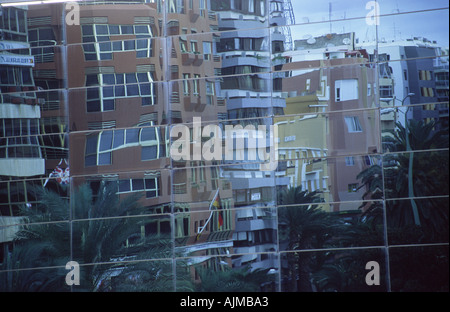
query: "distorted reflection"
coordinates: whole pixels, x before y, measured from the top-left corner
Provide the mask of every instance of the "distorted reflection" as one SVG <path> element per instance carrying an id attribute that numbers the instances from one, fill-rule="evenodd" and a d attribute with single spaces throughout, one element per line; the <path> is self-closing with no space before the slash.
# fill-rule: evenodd
<path id="1" fill-rule="evenodd" d="M 448 277 L 435 274 L 448 262 L 448 117 L 449 99 L 448 2 L 381 1 L 203 0 L 92 0 L 69 3 L 22 3 L 6 0 L 0 6 L 0 291 L 33 291 L 355 291 L 448 290 Z M 64 281 L 66 262 L 75 260 L 85 269 L 78 286 L 69 287 Z M 377 261 L 382 272 L 379 286 L 370 286 L 364 278 L 368 261 Z M 413 259 L 417 269 L 401 265 Z"/>

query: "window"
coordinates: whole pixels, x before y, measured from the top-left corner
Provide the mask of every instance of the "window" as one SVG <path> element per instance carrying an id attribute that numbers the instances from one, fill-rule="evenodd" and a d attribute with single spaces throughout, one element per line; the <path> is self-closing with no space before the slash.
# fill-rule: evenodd
<path id="1" fill-rule="evenodd" d="M 131 129 L 126 129 L 125 142 L 125 144 L 131 144 L 138 143 L 139 141 L 139 129 L 137 128 L 129 128 Z"/>
<path id="2" fill-rule="evenodd" d="M 268 50 L 268 45 L 267 38 L 239 38 L 238 44 L 239 44 L 238 50 L 249 51 L 264 51 Z"/>
<path id="3" fill-rule="evenodd" d="M 355 132 L 362 132 L 362 128 L 360 123 L 358 117 L 354 116 L 350 117 L 344 117 L 348 130 L 348 132 L 352 133 Z"/>
<path id="4" fill-rule="evenodd" d="M 284 52 L 284 42 L 282 41 L 273 41 L 272 44 L 272 53 L 277 53 Z"/>
<path id="5" fill-rule="evenodd" d="M 87 112 L 96 112 L 103 111 L 114 110 L 114 106 L 111 110 L 110 104 L 106 103 L 105 102 L 105 106 L 103 106 L 103 103 L 100 99 L 100 88 L 90 88 L 86 89 L 86 98 L 87 98 L 86 102 L 87 108 Z"/>
<path id="6" fill-rule="evenodd" d="M 149 176 L 144 178 L 123 179 L 118 181 L 118 193 L 121 194 L 135 192 L 142 192 L 142 191 L 146 192 L 146 198 L 154 198 L 160 196 L 159 184 L 158 177 Z"/>
<path id="7" fill-rule="evenodd" d="M 160 196 L 159 181 L 159 179 L 157 178 L 152 178 L 148 177 L 150 178 L 145 178 L 144 182 L 145 184 L 146 198 L 153 198 L 159 196 Z"/>
<path id="8" fill-rule="evenodd" d="M 161 135 L 159 127 L 154 127 L 151 122 L 142 124 L 138 127 L 134 128 L 111 130 L 106 130 L 96 134 L 88 135 L 86 140 L 85 157 L 85 166 L 108 165 L 112 164 L 112 152 L 115 150 L 136 146 L 142 146 L 142 154 L 141 158 L 143 161 L 148 160 L 157 159 L 165 156 L 165 151 L 164 142 L 161 143 Z"/>
<path id="9" fill-rule="evenodd" d="M 211 60 L 212 58 L 212 43 L 210 42 L 203 42 L 203 50 L 204 60 Z"/>
<path id="10" fill-rule="evenodd" d="M 341 101 L 341 91 L 340 87 L 336 87 L 335 96 L 335 101 L 337 102 Z"/>
<path id="11" fill-rule="evenodd" d="M 113 132 L 111 131 L 108 131 L 100 133 L 99 139 L 98 154 L 98 165 L 111 165 L 112 163 L 112 144 Z"/>
<path id="12" fill-rule="evenodd" d="M 232 51 L 236 49 L 236 43 L 235 38 L 226 38 L 222 39 L 218 42 L 217 47 L 218 52 L 221 52 Z"/>
<path id="13" fill-rule="evenodd" d="M 39 119 L 16 119 L 18 118 L 11 119 L 7 119 L 0 119 L 0 142 L 0 158 L 40 158 L 41 156 L 40 146 L 38 140 Z"/>
<path id="14" fill-rule="evenodd" d="M 136 47 L 135 45 L 136 53 L 136 57 L 139 58 L 147 58 L 153 56 L 153 41 L 150 39 L 138 39 L 140 40 L 136 40 Z"/>
<path id="15" fill-rule="evenodd" d="M 351 183 L 353 184 L 348 184 L 348 191 L 349 193 L 353 192 L 357 192 L 358 184 L 356 183 Z"/>
<path id="16" fill-rule="evenodd" d="M 185 13 L 184 2 L 186 0 L 177 0 L 177 13 L 183 14 Z"/>
<path id="17" fill-rule="evenodd" d="M 88 135 L 86 139 L 85 158 L 85 165 L 86 167 L 91 166 L 96 166 L 97 164 L 97 152 L 98 134 L 94 134 L 92 135 Z"/>
<path id="18" fill-rule="evenodd" d="M 265 16 L 266 15 L 265 8 L 265 0 L 259 0 L 260 14 L 261 16 Z"/>
<path id="19" fill-rule="evenodd" d="M 355 165 L 354 158 L 353 156 L 348 156 L 350 157 L 345 157 L 345 160 L 346 166 L 353 166 Z"/>
<path id="20" fill-rule="evenodd" d="M 194 53 L 198 53 L 197 42 L 198 41 L 194 41 L 192 39 L 190 43 L 191 47 L 191 52 Z"/>
<path id="21" fill-rule="evenodd" d="M 18 84 L 16 82 L 15 68 L 7 66 L 0 68 L 0 85 L 14 85 Z"/>
<path id="22" fill-rule="evenodd" d="M 356 79 L 347 79 L 345 80 L 336 80 L 335 85 L 335 101 L 337 102 L 342 101 L 355 100 L 359 98 L 358 93 L 358 80 Z"/>
<path id="23" fill-rule="evenodd" d="M 21 211 L 20 207 L 31 204 L 37 203 L 38 197 L 36 190 L 43 188 L 41 180 L 26 180 L 24 181 L 4 181 L 0 182 L 0 190 L 4 191 L 0 193 L 0 216 L 21 216 Z M 65 196 L 61 191 L 60 196 Z"/>
<path id="24" fill-rule="evenodd" d="M 0 69 L 0 85 L 8 86 L 33 86 L 34 82 L 32 76 L 32 69 L 27 67 L 20 67 L 2 66 Z"/>
<path id="25" fill-rule="evenodd" d="M 236 10 L 242 11 L 243 9 L 243 1 L 241 0 L 232 0 L 233 6 L 232 8 Z"/>
<path id="26" fill-rule="evenodd" d="M 141 161 L 158 159 L 158 146 L 156 145 L 152 146 L 146 146 L 142 147 L 141 157 Z"/>
<path id="27" fill-rule="evenodd" d="M 213 105 L 213 102 L 215 94 L 215 87 L 214 82 L 206 81 L 206 100 L 208 105 Z"/>
<path id="28" fill-rule="evenodd" d="M 220 180 L 219 174 L 219 170 L 217 166 L 212 166 L 211 168 L 210 166 L 211 174 L 211 182 L 212 180 L 211 186 L 212 184 L 212 189 L 216 190 L 219 186 L 219 178 Z"/>
<path id="29" fill-rule="evenodd" d="M 54 47 L 51 47 L 56 45 L 56 39 L 52 28 L 46 28 L 39 28 L 33 29 L 28 31 L 30 47 L 34 47 L 31 49 L 31 53 L 35 58 L 35 63 L 45 63 L 54 61 Z"/>
<path id="30" fill-rule="evenodd" d="M 187 41 L 182 39 L 179 40 L 180 45 L 180 49 L 182 53 L 186 53 L 188 52 L 187 47 Z"/>
<path id="31" fill-rule="evenodd" d="M 421 90 L 421 95 L 424 97 L 434 97 L 434 89 L 432 88 L 422 87 Z"/>
<path id="32" fill-rule="evenodd" d="M 204 161 L 200 161 L 199 164 L 199 181 L 202 182 L 206 181 L 205 174 L 206 166 Z"/>
<path id="33" fill-rule="evenodd" d="M 270 1 L 270 10 L 272 13 L 272 14 L 277 12 L 282 13 L 283 13 L 284 10 L 283 5 L 281 2 Z"/>
<path id="34" fill-rule="evenodd" d="M 197 96 L 199 95 L 199 81 L 200 75 L 198 74 L 194 74 L 193 87 L 193 94 Z"/>
<path id="35" fill-rule="evenodd" d="M 190 74 L 183 74 L 183 93 L 186 97 L 187 96 L 190 94 L 189 89 L 189 84 Z"/>
<path id="36" fill-rule="evenodd" d="M 392 98 L 394 94 L 393 87 L 392 85 L 386 86 L 387 85 L 383 86 L 379 86 L 380 98 Z"/>
<path id="37" fill-rule="evenodd" d="M 432 80 L 432 72 L 428 70 L 419 70 L 419 79 L 422 80 Z"/>
<path id="38" fill-rule="evenodd" d="M 141 158 L 142 161 L 152 160 L 160 158 L 165 156 L 165 152 L 164 143 L 162 143 L 160 129 L 159 127 L 149 126 L 153 123 L 147 123 L 143 125 L 149 125 L 142 128 L 140 134 L 140 144 L 142 145 Z"/>
<path id="39" fill-rule="evenodd" d="M 6 40 L 26 42 L 27 40 L 27 14 L 26 10 L 21 9 L 14 7 L 3 7 L 0 11 L 1 15 L 0 16 L 0 29 L 2 29 L 2 40 Z"/>
<path id="40" fill-rule="evenodd" d="M 147 37 L 152 37 L 152 30 L 150 25 L 118 25 L 95 24 L 91 25 L 82 25 L 83 43 L 83 47 L 85 56 L 85 60 L 111 60 L 113 57 L 112 52 L 136 51 L 136 56 L 139 58 L 143 58 L 152 56 L 153 50 L 153 41 Z M 131 35 L 136 35 L 136 40 L 111 41 L 110 36 L 125 35 Z"/>
<path id="41" fill-rule="evenodd" d="M 184 14 L 185 12 L 184 5 L 184 1 L 186 0 L 170 0 L 169 3 L 169 13 L 175 13 Z"/>
<path id="42" fill-rule="evenodd" d="M 365 157 L 364 155 L 364 161 L 367 166 L 371 166 L 375 164 L 375 163 L 374 159 L 370 156 L 366 155 Z"/>
<path id="43" fill-rule="evenodd" d="M 88 88 L 86 93 L 87 101 L 87 111 L 91 112 L 108 111 L 115 110 L 115 98 L 132 97 L 140 97 L 142 100 L 142 105 L 154 105 L 156 102 L 156 93 L 155 86 L 153 82 L 153 72 L 146 72 L 144 73 L 110 74 L 86 75 L 86 86 L 103 85 L 102 87 L 94 88 Z"/>

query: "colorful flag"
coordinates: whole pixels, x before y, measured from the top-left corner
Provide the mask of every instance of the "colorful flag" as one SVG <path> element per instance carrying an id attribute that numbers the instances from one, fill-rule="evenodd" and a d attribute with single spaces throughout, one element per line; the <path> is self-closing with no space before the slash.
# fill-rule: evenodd
<path id="1" fill-rule="evenodd" d="M 67 166 L 65 169 L 60 168 L 60 166 L 63 160 L 61 160 L 59 164 L 56 167 L 49 175 L 44 184 L 44 188 L 48 182 L 51 178 L 55 178 L 56 181 L 62 185 L 66 185 L 69 184 L 70 174 L 70 172 L 68 164 L 66 160 L 64 159 L 65 162 Z"/>
<path id="2" fill-rule="evenodd" d="M 210 212 L 211 210 L 210 216 L 206 222 L 202 227 L 198 227 L 197 231 L 198 233 L 196 239 L 197 241 L 200 237 L 200 236 L 207 226 L 211 219 L 214 213 L 214 210 L 217 210 L 219 214 L 218 217 L 218 228 L 220 229 L 223 225 L 223 214 L 221 210 L 222 210 L 220 203 L 219 189 L 218 189 L 209 207 Z"/>
<path id="3" fill-rule="evenodd" d="M 220 196 L 218 192 L 214 200 L 212 205 L 214 206 L 218 213 L 218 228 L 220 229 L 223 225 L 223 212 L 221 211 L 222 209 L 220 203 Z"/>

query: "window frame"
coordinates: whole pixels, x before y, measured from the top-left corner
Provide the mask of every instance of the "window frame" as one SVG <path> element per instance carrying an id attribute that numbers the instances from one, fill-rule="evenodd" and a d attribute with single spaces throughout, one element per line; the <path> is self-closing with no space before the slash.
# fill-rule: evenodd
<path id="1" fill-rule="evenodd" d="M 344 118 L 345 124 L 346 122 L 347 128 L 349 133 L 359 133 L 363 132 L 363 129 L 358 117 L 359 116 L 345 116 Z"/>

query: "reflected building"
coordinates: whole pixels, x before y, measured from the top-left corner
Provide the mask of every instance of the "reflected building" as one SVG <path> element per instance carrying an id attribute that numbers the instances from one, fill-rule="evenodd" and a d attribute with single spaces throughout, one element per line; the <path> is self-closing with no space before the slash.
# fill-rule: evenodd
<path id="1" fill-rule="evenodd" d="M 32 179 L 41 178 L 45 172 L 45 160 L 41 150 L 41 144 L 39 140 L 41 112 L 40 108 L 43 101 L 37 97 L 37 88 L 33 75 L 36 59 L 30 52 L 30 42 L 28 36 L 28 28 L 27 17 L 29 12 L 26 6 L 13 6 L 9 7 L 0 7 L 0 222 L 1 228 L 0 233 L 1 255 L 17 229 L 11 225 L 19 223 L 18 215 L 20 206 L 28 205 L 35 200 L 34 194 L 31 190 L 32 186 L 40 182 Z"/>
<path id="2" fill-rule="evenodd" d="M 38 91 L 37 96 L 41 102 L 40 136 L 41 150 L 45 159 L 45 179 L 41 182 L 45 188 L 53 190 L 64 196 L 68 196 L 68 189 L 60 186 L 68 184 L 69 172 L 68 104 L 67 91 L 67 72 L 61 68 L 66 60 L 66 51 L 62 45 L 65 41 L 64 34 L 64 26 L 61 21 L 61 17 L 65 12 L 62 6 L 43 5 L 38 7 L 34 6 L 29 7 L 27 20 L 28 28 L 28 36 L 32 54 L 35 59 L 35 65 L 33 69 L 33 76 Z M 65 179 L 63 183 L 61 177 Z"/>
<path id="3" fill-rule="evenodd" d="M 94 290 L 198 290 L 221 289 L 227 278 L 233 290 L 278 291 L 390 290 L 405 279 L 411 285 L 422 285 L 421 281 L 408 281 L 412 271 L 405 269 L 405 277 L 396 278 L 405 265 L 404 259 L 415 259 L 410 247 L 442 247 L 443 254 L 424 252 L 432 267 L 433 261 L 448 262 L 448 239 L 442 235 L 448 228 L 440 219 L 448 219 L 448 187 L 440 185 L 447 175 L 431 165 L 446 167 L 445 142 L 437 149 L 415 152 L 414 175 L 419 178 L 415 191 L 427 183 L 414 202 L 405 186 L 407 158 L 401 150 L 386 150 L 385 130 L 398 130 L 396 122 L 407 120 L 399 106 L 413 104 L 408 117 L 428 122 L 441 121 L 435 130 L 448 128 L 448 51 L 421 37 L 403 41 L 359 43 L 358 36 L 382 33 L 386 24 L 368 25 L 366 7 L 316 1 L 312 10 L 299 0 L 85 0 L 67 7 L 65 3 L 40 3 L 36 5 L 8 5 L 8 0 L 0 4 L 0 257 L 0 280 L 15 279 L 20 286 L 22 273 L 58 279 L 58 290 L 89 290 L 88 284 L 94 284 Z M 47 241 L 71 247 L 49 258 L 50 249 L 17 263 L 19 270 L 10 270 L 10 261 L 27 242 L 13 241 L 19 229 L 41 229 L 42 220 L 33 218 L 32 212 L 55 208 L 39 201 L 35 189 L 57 192 L 53 198 L 68 214 L 36 214 L 60 235 Z M 47 273 L 50 266 L 63 272 L 66 259 L 77 261 L 85 268 L 99 269 L 77 286 L 67 286 L 58 274 Z M 434 3 L 399 3 L 398 12 L 382 18 L 448 15 L 448 7 L 432 8 Z M 378 288 L 364 284 L 365 262 L 374 260 L 391 269 Z M 140 209 L 117 212 L 109 200 L 95 206 L 105 193 L 124 200 L 139 196 Z M 413 225 L 408 204 L 417 203 L 423 227 L 418 238 L 402 225 Z M 113 251 L 92 257 L 85 242 Z M 76 191 L 85 184 L 91 187 L 93 198 Z M 276 147 L 276 168 L 267 166 Z M 217 146 L 222 158 L 207 158 Z M 105 240 L 86 239 L 91 231 Z M 339 273 L 345 285 L 331 281 Z M 67 21 L 68 13 L 77 13 L 74 20 Z M 433 25 L 433 19 L 420 19 Z M 30 219 L 19 217 L 25 211 Z"/>
<path id="4" fill-rule="evenodd" d="M 169 156 L 170 140 L 170 124 L 192 120 L 194 116 L 219 116 L 227 110 L 215 96 L 216 81 L 199 79 L 204 68 L 221 68 L 220 58 L 214 57 L 213 45 L 215 38 L 212 34 L 197 41 L 196 33 L 210 32 L 217 24 L 215 16 L 206 12 L 203 1 L 196 1 L 185 7 L 183 2 L 169 1 L 166 16 L 160 1 L 148 3 L 134 4 L 107 4 L 87 3 L 81 6 L 80 27 L 68 27 L 67 32 L 68 47 L 69 71 L 71 144 L 73 152 L 85 151 L 84 158 L 73 155 L 70 167 L 75 180 L 86 180 L 97 189 L 104 183 L 118 183 L 118 193 L 122 195 L 138 192 L 145 194 L 142 202 L 147 208 L 147 213 L 155 215 L 142 227 L 142 236 L 159 235 L 170 237 L 174 232 L 176 253 L 181 257 L 196 256 L 191 264 L 204 263 L 208 267 L 224 265 L 216 262 L 217 255 L 230 254 L 232 222 L 231 189 L 220 177 L 220 168 L 212 164 L 200 161 L 173 161 Z M 224 223 L 218 226 L 217 215 L 208 209 L 218 188 Z M 164 16 L 168 18 L 163 33 Z"/>
<path id="5" fill-rule="evenodd" d="M 354 207 L 345 204 L 346 209 L 356 209 L 364 191 L 359 189 L 356 177 L 361 171 L 374 163 L 370 154 L 378 153 L 379 139 L 374 134 L 379 132 L 377 118 L 374 109 L 376 105 L 376 69 L 371 65 L 367 51 L 355 48 L 354 33 L 330 34 L 320 37 L 294 41 L 295 50 L 288 52 L 292 61 L 283 67 L 287 74 L 282 87 L 288 97 L 286 101 L 285 117 L 281 116 L 275 117 L 281 129 L 279 140 L 280 160 L 287 159 L 286 175 L 290 177 L 290 187 L 301 187 L 304 191 L 321 193 L 322 200 L 330 204 L 324 208 L 330 211 L 340 211 L 339 202 L 354 202 Z M 350 155 L 360 153 L 366 156 Z"/>
<path id="6" fill-rule="evenodd" d="M 80 2 L 80 25 L 61 25 L 61 18 L 65 13 L 65 5 L 46 5 L 30 7 L 28 19 L 32 58 L 37 59 L 34 74 L 43 102 L 41 123 L 43 148 L 47 172 L 40 172 L 45 178 L 57 167 L 70 167 L 70 185 L 73 190 L 82 184 L 88 183 L 95 194 L 108 184 L 117 184 L 117 192 L 122 199 L 133 193 L 143 193 L 141 201 L 149 215 L 155 215 L 141 229 L 141 236 L 158 235 L 170 237 L 174 231 L 177 251 L 182 256 L 196 256 L 204 261 L 212 256 L 232 253 L 231 231 L 234 227 L 230 184 L 222 177 L 217 163 L 199 161 L 175 162 L 169 157 L 170 124 L 192 120 L 194 115 L 210 116 L 213 121 L 227 113 L 224 103 L 217 95 L 218 81 L 200 79 L 200 74 L 207 68 L 221 70 L 221 59 L 216 54 L 215 36 L 210 32 L 218 27 L 214 13 L 207 13 L 204 1 L 195 1 L 185 8 L 182 2 L 173 2 L 167 8 L 168 27 L 163 27 L 165 12 L 161 2 L 111 3 L 107 1 Z M 223 222 L 219 227 L 216 215 L 207 209 L 219 188 Z M 202 40 L 197 41 L 196 32 L 210 34 Z M 58 182 L 51 180 L 45 187 L 57 187 Z M 188 28 L 181 25 L 191 24 L 188 37 Z M 70 140 L 70 155 L 68 151 L 68 136 Z M 184 248 L 194 243 L 197 247 Z M 208 225 L 199 234 L 199 228 Z"/>
<path id="7" fill-rule="evenodd" d="M 221 76 L 223 76 L 220 96 L 226 101 L 227 115 L 224 124 L 234 126 L 239 125 L 244 127 L 248 125 L 268 127 L 273 124 L 272 115 L 282 110 L 285 105 L 285 100 L 281 95 L 281 90 L 273 90 L 276 78 L 269 73 L 272 66 L 280 67 L 286 59 L 274 60 L 277 54 L 284 52 L 284 42 L 291 42 L 290 35 L 280 32 L 270 36 L 267 26 L 286 25 L 286 18 L 293 15 L 290 1 L 273 1 L 255 0 L 237 1 L 233 0 L 223 1 L 212 0 L 211 8 L 218 16 L 218 29 L 221 33 L 217 46 L 217 52 L 222 58 Z M 234 147 L 234 160 L 224 162 L 230 166 L 225 166 L 223 176 L 230 181 L 233 191 L 234 208 L 236 206 L 236 225 L 233 235 L 234 251 L 238 256 L 233 257 L 233 267 L 238 268 L 250 265 L 251 269 L 268 268 L 277 269 L 276 256 L 269 253 L 277 251 L 276 239 L 277 235 L 276 212 L 275 208 L 277 199 L 276 188 L 280 184 L 288 185 L 287 179 L 278 177 L 277 171 L 259 171 L 262 160 L 252 154 L 248 136 L 243 145 Z M 239 155 L 246 160 L 245 162 L 239 160 Z"/>
<path id="8" fill-rule="evenodd" d="M 436 90 L 439 103 L 440 102 L 444 102 L 448 101 L 449 95 L 449 48 L 441 48 L 439 52 L 439 57 L 436 59 L 435 70 Z"/>
<path id="9" fill-rule="evenodd" d="M 448 102 L 448 83 L 448 58 L 445 57 L 445 50 L 438 46 L 436 41 L 432 41 L 422 37 L 415 37 L 410 39 L 400 41 L 382 42 L 378 43 L 378 52 L 380 57 L 379 61 L 385 64 L 387 70 L 394 81 L 393 88 L 389 85 L 381 85 L 382 81 L 380 83 L 380 101 L 387 97 L 392 98 L 393 106 L 401 106 L 403 100 L 407 98 L 408 94 L 412 94 L 409 99 L 404 101 L 403 105 L 424 104 L 412 107 L 408 112 L 408 119 L 422 120 L 426 122 L 434 121 L 439 122 L 436 129 L 444 129 L 448 124 Z M 395 117 L 403 125 L 405 120 L 403 111 Z M 369 51 L 373 51 L 374 47 L 366 43 L 361 45 Z"/>

